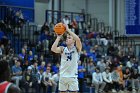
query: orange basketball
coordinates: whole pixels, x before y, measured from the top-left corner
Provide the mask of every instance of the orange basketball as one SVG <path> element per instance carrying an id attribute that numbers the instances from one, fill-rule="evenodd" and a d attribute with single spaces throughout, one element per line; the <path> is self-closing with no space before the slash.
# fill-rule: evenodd
<path id="1" fill-rule="evenodd" d="M 57 23 L 54 28 L 55 33 L 59 35 L 61 35 L 65 33 L 66 29 L 63 23 Z"/>

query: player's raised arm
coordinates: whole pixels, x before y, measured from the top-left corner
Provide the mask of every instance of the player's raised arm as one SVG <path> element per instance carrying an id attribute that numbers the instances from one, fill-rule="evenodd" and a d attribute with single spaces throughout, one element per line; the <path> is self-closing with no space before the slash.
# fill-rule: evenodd
<path id="1" fill-rule="evenodd" d="M 57 35 L 57 37 L 51 48 L 51 52 L 52 51 L 56 53 L 61 53 L 62 51 L 62 47 L 60 47 L 62 46 L 58 47 L 58 44 L 62 36 L 63 35 Z"/>
<path id="2" fill-rule="evenodd" d="M 66 28 L 66 31 L 73 37 L 76 42 L 76 46 L 78 50 L 78 52 L 81 52 L 82 46 L 82 44 L 80 38 L 73 32 L 69 29 L 68 25 L 65 24 Z"/>

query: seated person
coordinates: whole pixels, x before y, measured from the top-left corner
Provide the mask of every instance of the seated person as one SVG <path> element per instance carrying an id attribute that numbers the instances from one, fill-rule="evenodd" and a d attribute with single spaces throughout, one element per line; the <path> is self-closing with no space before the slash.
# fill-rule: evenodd
<path id="1" fill-rule="evenodd" d="M 92 77 L 92 83 L 95 87 L 95 93 L 102 92 L 103 92 L 103 90 L 106 84 L 104 83 L 106 82 L 103 82 L 102 74 L 100 73 L 100 69 L 98 68 L 97 67 L 95 72 L 93 72 Z"/>
<path id="2" fill-rule="evenodd" d="M 15 60 L 15 64 L 16 65 L 12 66 L 12 80 L 16 81 L 16 84 L 19 88 L 19 82 L 22 78 L 22 68 L 20 66 L 20 61 L 18 59 L 16 62 Z"/>
<path id="3" fill-rule="evenodd" d="M 105 90 L 107 92 L 112 89 L 111 88 L 111 87 L 113 83 L 112 80 L 110 69 L 108 66 L 102 74 L 104 83 L 105 82 L 106 83 Z"/>
<path id="4" fill-rule="evenodd" d="M 111 75 L 113 83 L 113 87 L 112 85 L 113 89 L 112 87 L 112 92 L 121 91 L 123 88 L 124 83 L 123 78 L 122 70 L 120 66 L 116 67 L 114 67 L 114 68 Z"/>
<path id="5" fill-rule="evenodd" d="M 132 73 L 130 77 L 132 81 L 132 91 L 135 92 L 140 90 L 140 83 L 138 78 L 140 75 L 138 73 L 138 69 L 134 69 L 133 68 Z"/>
<path id="6" fill-rule="evenodd" d="M 51 68 L 49 67 L 47 67 L 47 69 L 43 74 L 42 83 L 41 81 L 44 93 L 46 93 L 47 90 L 48 92 L 47 88 L 48 90 L 48 86 L 52 86 L 52 83 L 50 79 L 52 76 L 52 74 L 50 72 Z"/>
<path id="7" fill-rule="evenodd" d="M 32 80 L 33 82 L 32 78 L 33 79 L 31 71 L 32 71 L 32 67 L 30 66 L 28 66 L 27 70 L 23 76 L 23 79 L 25 91 L 27 93 L 29 93 L 29 88 L 32 87 Z"/>
<path id="8" fill-rule="evenodd" d="M 128 89 L 131 84 L 131 78 L 130 80 L 131 73 L 129 67 L 126 67 L 124 72 L 123 73 L 123 79 L 125 83 L 125 89 L 128 90 Z"/>

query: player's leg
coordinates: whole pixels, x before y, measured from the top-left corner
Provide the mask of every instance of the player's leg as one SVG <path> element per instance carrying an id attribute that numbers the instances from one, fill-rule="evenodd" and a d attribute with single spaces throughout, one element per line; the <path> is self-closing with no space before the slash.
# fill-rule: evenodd
<path id="1" fill-rule="evenodd" d="M 69 93 L 78 93 L 79 88 L 78 85 L 78 79 L 76 78 L 70 78 L 69 81 L 70 79 L 69 84 L 69 88 L 68 86 Z"/>
<path id="2" fill-rule="evenodd" d="M 68 85 L 65 78 L 60 78 L 59 81 L 59 93 L 67 93 L 68 87 Z"/>
<path id="3" fill-rule="evenodd" d="M 68 93 L 66 91 L 64 92 L 60 91 L 59 93 Z"/>

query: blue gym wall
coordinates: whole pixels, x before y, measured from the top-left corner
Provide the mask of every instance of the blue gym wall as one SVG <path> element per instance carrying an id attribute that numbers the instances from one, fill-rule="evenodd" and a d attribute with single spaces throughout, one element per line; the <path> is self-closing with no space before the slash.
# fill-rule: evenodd
<path id="1" fill-rule="evenodd" d="M 0 0 L 0 5 L 7 5 L 13 7 L 14 10 L 16 11 L 20 9 L 22 10 L 23 14 L 23 15 L 25 19 L 33 22 L 34 20 L 34 5 L 35 1 L 33 0 Z"/>

